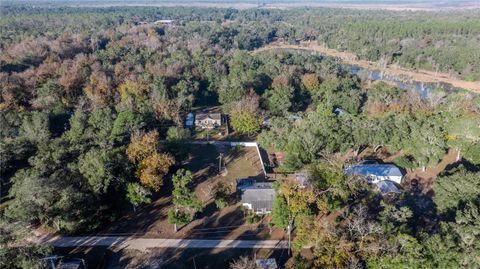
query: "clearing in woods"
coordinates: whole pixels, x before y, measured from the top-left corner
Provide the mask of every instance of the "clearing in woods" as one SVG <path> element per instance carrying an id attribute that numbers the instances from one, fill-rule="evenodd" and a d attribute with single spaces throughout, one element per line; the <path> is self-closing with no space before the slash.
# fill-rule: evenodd
<path id="1" fill-rule="evenodd" d="M 194 175 L 194 187 L 196 195 L 203 205 L 203 211 L 196 216 L 195 220 L 185 226 L 180 228 L 178 232 L 174 234 L 173 225 L 168 223 L 167 218 L 168 211 L 174 207 L 171 202 L 172 180 L 167 178 L 158 196 L 150 204 L 141 206 L 134 212 L 130 208 L 126 215 L 114 223 L 101 234 L 122 235 L 140 235 L 144 237 L 161 238 L 192 238 L 215 239 L 279 239 L 283 237 L 283 232 L 279 229 L 269 230 L 268 225 L 268 217 L 255 224 L 246 224 L 244 213 L 240 207 L 239 199 L 235 192 L 237 179 L 249 177 L 264 179 L 259 157 L 254 147 L 236 147 L 213 145 L 192 145 L 188 151 L 189 155 L 180 167 L 190 170 Z M 213 197 L 212 187 L 221 182 L 228 188 L 230 193 L 230 204 L 221 210 L 217 209 Z M 219 175 L 219 158 L 222 154 L 222 167 L 226 166 L 227 174 Z"/>

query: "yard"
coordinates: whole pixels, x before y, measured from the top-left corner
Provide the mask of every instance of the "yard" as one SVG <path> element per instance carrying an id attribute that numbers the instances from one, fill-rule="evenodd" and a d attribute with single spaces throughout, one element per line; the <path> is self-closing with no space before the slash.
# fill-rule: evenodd
<path id="1" fill-rule="evenodd" d="M 203 206 L 203 211 L 197 215 L 194 221 L 181 228 L 175 233 L 172 225 L 167 222 L 168 211 L 173 208 L 171 201 L 172 182 L 170 178 L 166 179 L 159 194 L 153 200 L 151 204 L 140 206 L 136 212 L 130 211 L 102 233 L 106 234 L 125 234 L 140 235 L 148 237 L 175 238 L 201 238 L 250 239 L 283 238 L 283 231 L 277 229 L 269 230 L 268 225 L 268 216 L 256 224 L 246 224 L 244 213 L 241 209 L 238 197 L 235 192 L 237 179 L 249 177 L 260 179 L 264 179 L 259 157 L 254 147 L 236 147 L 212 145 L 190 145 L 188 158 L 181 164 L 181 168 L 189 169 L 194 175 L 194 187 L 195 193 Z M 229 205 L 221 210 L 217 209 L 213 196 L 213 187 L 220 182 L 229 189 L 230 201 Z M 218 172 L 221 167 L 221 174 Z"/>
<path id="2" fill-rule="evenodd" d="M 248 249 L 166 249 L 156 248 L 147 252 L 131 251 L 119 251 L 111 254 L 108 259 L 107 268 L 173 268 L 177 269 L 184 268 L 206 268 L 204 269 L 229 268 L 230 263 L 242 256 L 256 257 L 257 259 L 274 258 L 281 269 L 289 258 L 289 256 L 286 249 L 277 250 L 267 249 L 254 250 Z"/>

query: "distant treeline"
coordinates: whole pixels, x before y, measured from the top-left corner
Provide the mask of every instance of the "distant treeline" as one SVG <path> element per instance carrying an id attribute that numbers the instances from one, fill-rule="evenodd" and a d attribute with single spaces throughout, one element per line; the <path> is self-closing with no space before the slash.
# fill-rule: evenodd
<path id="1" fill-rule="evenodd" d="M 375 61 L 381 60 L 386 63 L 394 63 L 410 68 L 415 68 L 446 72 L 467 80 L 480 80 L 480 55 L 479 51 L 480 17 L 476 11 L 428 12 L 408 12 L 326 9 L 302 9 L 280 10 L 256 9 L 239 10 L 231 9 L 175 7 L 171 8 L 149 7 L 116 7 L 94 8 L 57 7 L 51 8 L 4 4 L 0 26 L 2 30 L 1 49 L 6 49 L 12 45 L 28 39 L 42 37 L 53 39 L 68 33 L 86 34 L 100 37 L 105 35 L 107 30 L 111 31 L 115 27 L 126 26 L 141 22 L 151 22 L 161 19 L 175 19 L 179 25 L 196 28 L 195 33 L 201 36 L 209 38 L 211 45 L 220 45 L 226 49 L 235 48 L 250 50 L 278 39 L 293 43 L 303 40 L 315 40 L 331 48 L 353 52 L 360 58 Z"/>

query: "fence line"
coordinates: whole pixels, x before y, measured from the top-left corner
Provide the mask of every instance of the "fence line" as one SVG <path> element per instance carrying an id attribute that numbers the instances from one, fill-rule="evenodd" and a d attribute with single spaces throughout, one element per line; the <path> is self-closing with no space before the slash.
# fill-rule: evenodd
<path id="1" fill-rule="evenodd" d="M 221 145 L 234 147 L 237 146 L 251 147 L 255 147 L 256 150 L 261 163 L 262 172 L 266 178 L 267 174 L 263 160 L 257 142 L 246 142 L 238 141 L 234 142 L 226 141 L 186 141 L 185 143 L 191 144 L 202 145 Z"/>

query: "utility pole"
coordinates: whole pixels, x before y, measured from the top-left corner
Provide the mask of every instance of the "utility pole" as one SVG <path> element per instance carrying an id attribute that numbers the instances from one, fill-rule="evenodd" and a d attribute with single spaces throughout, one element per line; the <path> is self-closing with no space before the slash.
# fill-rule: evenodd
<path id="1" fill-rule="evenodd" d="M 221 173 L 222 169 L 222 161 L 223 153 L 220 153 L 219 158 L 219 173 Z"/>
<path id="2" fill-rule="evenodd" d="M 291 233 L 293 221 L 292 217 L 290 215 L 289 220 L 289 222 L 287 227 L 288 233 L 288 255 L 291 255 Z"/>
<path id="3" fill-rule="evenodd" d="M 226 135 L 229 136 L 229 130 L 228 117 L 229 116 L 225 115 L 225 123 L 226 131 Z"/>
<path id="4" fill-rule="evenodd" d="M 177 225 L 176 221 L 177 223 L 178 214 L 178 210 L 176 206 L 175 207 L 175 216 L 174 229 L 174 233 L 178 232 L 177 231 Z"/>
<path id="5" fill-rule="evenodd" d="M 195 255 L 193 258 L 194 269 L 197 269 L 195 259 Z"/>

